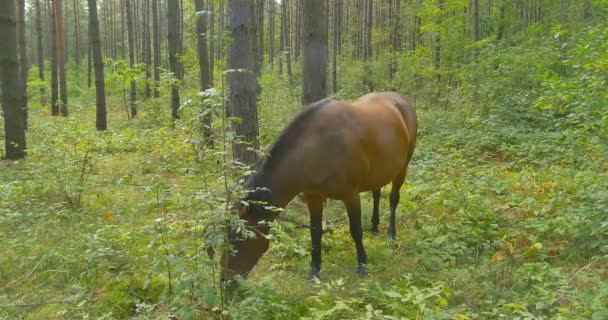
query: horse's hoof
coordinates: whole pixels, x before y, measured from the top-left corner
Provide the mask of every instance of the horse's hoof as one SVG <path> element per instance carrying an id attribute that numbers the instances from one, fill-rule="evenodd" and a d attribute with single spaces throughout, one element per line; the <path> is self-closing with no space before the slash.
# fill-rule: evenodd
<path id="1" fill-rule="evenodd" d="M 364 277 L 369 275 L 369 271 L 367 267 L 364 265 L 359 265 L 357 268 L 357 273 L 360 277 Z"/>
<path id="2" fill-rule="evenodd" d="M 321 272 L 319 271 L 310 271 L 307 277 L 308 280 L 314 280 L 315 278 L 320 279 L 319 273 Z"/>

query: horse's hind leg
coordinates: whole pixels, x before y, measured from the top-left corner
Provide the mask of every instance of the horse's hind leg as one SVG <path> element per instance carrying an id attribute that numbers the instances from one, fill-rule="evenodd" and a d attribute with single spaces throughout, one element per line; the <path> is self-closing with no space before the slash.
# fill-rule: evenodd
<path id="1" fill-rule="evenodd" d="M 372 191 L 373 201 L 373 212 L 371 221 L 372 225 L 372 232 L 378 233 L 376 232 L 380 231 L 378 230 L 379 218 L 379 204 L 381 193 L 381 189 L 376 190 Z"/>
<path id="2" fill-rule="evenodd" d="M 310 231 L 312 247 L 311 254 L 311 267 L 308 277 L 310 280 L 319 275 L 321 268 L 321 256 L 322 224 L 323 202 L 323 198 L 319 196 L 306 195 L 306 200 L 309 211 L 310 219 Z"/>
<path id="3" fill-rule="evenodd" d="M 404 172 L 400 174 L 394 179 L 392 183 L 392 187 L 390 195 L 390 218 L 388 232 L 388 236 L 389 244 L 393 245 L 396 238 L 396 210 L 399 203 L 400 197 L 400 189 L 404 182 L 406 173 L 404 169 Z"/>

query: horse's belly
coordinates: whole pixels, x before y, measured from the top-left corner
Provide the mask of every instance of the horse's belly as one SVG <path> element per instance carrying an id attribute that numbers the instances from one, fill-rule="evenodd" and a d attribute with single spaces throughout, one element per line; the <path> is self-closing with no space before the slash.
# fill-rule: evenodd
<path id="1" fill-rule="evenodd" d="M 366 191 L 376 190 L 393 181 L 398 175 L 402 173 L 405 168 L 407 154 L 405 151 L 400 153 L 391 153 L 390 156 L 386 157 L 382 155 L 377 155 L 370 160 L 367 174 L 361 177 L 362 178 L 359 184 L 361 192 Z"/>

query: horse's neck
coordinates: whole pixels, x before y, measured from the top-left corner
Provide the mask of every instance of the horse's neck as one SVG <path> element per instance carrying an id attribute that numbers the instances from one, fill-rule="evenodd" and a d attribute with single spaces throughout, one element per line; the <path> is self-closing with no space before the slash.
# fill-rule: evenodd
<path id="1" fill-rule="evenodd" d="M 286 180 L 276 176 L 277 172 L 265 172 L 263 171 L 257 174 L 259 174 L 256 188 L 257 187 L 264 187 L 270 189 L 272 193 L 271 200 L 271 205 L 275 207 L 282 208 L 286 207 L 295 197 L 299 192 L 293 189 L 293 185 L 283 182 Z"/>

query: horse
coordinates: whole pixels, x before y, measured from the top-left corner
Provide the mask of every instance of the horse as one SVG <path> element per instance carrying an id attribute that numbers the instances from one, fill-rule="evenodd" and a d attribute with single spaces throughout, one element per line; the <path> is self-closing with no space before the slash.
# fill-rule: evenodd
<path id="1" fill-rule="evenodd" d="M 247 179 L 244 186 L 248 193 L 237 204 L 236 212 L 252 232 L 252 237 L 242 238 L 233 231 L 229 232 L 228 240 L 234 250 L 225 250 L 220 260 L 222 282 L 231 281 L 237 274 L 245 278 L 269 247 L 268 235 L 270 222 L 277 218 L 278 212 L 272 208 L 285 208 L 298 194 L 303 194 L 310 215 L 310 233 L 312 245 L 309 278 L 318 277 L 321 270 L 321 251 L 323 202 L 328 198 L 341 201 L 345 205 L 349 221 L 350 233 L 355 245 L 357 256 L 357 274 L 367 275 L 367 257 L 362 240 L 360 193 L 371 191 L 373 196 L 372 231 L 378 232 L 380 189 L 388 183 L 393 183 L 390 195 L 390 217 L 388 231 L 389 241 L 394 241 L 396 236 L 395 216 L 400 197 L 400 193 L 416 143 L 417 129 L 417 119 L 413 104 L 409 99 L 396 92 L 377 92 L 364 95 L 350 104 L 345 102 L 328 98 L 312 104 L 299 113 L 281 133 L 258 164 L 256 172 Z"/>

